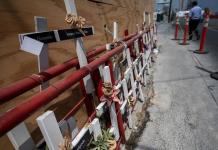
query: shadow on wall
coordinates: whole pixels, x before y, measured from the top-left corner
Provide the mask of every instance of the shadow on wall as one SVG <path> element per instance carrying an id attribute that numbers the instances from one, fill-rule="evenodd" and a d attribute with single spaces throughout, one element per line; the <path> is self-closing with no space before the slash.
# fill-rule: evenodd
<path id="1" fill-rule="evenodd" d="M 13 3 L 14 1 L 7 0 L 5 1 L 1 1 L 0 3 L 2 8 L 6 8 L 7 9 L 6 11 L 11 14 L 10 15 L 9 17 L 13 19 L 11 20 L 15 20 L 13 21 L 18 23 L 16 23 L 16 28 L 17 26 L 21 29 L 20 30 L 26 29 L 24 30 L 30 30 L 30 29 L 29 25 L 25 22 L 25 18 L 23 16 L 19 16 L 19 13 L 16 13 L 20 11 L 18 10 L 17 10 Z"/>

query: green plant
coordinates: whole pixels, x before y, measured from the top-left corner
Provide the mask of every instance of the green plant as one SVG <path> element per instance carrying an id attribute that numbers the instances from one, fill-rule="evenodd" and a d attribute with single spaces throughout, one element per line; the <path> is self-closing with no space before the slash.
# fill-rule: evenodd
<path id="1" fill-rule="evenodd" d="M 112 150 L 116 148 L 116 140 L 115 142 L 113 134 L 109 132 L 109 129 L 105 130 L 102 130 L 102 136 L 99 136 L 97 139 L 97 141 L 93 141 L 92 144 L 95 147 L 90 150 Z"/>

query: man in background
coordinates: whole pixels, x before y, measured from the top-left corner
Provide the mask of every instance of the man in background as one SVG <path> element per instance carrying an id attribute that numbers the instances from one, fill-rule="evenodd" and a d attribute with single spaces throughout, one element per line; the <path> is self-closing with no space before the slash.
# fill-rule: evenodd
<path id="1" fill-rule="evenodd" d="M 189 24 L 189 40 L 192 40 L 193 34 L 194 31 L 198 41 L 200 38 L 200 37 L 199 33 L 197 29 L 200 22 L 202 18 L 202 10 L 198 5 L 197 1 L 193 1 L 192 3 L 192 7 L 189 14 L 190 19 Z"/>

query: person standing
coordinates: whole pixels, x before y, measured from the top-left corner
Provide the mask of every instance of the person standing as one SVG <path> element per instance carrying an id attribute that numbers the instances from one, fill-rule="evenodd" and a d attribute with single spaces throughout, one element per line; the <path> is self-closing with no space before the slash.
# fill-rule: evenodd
<path id="1" fill-rule="evenodd" d="M 198 41 L 200 39 L 200 37 L 199 33 L 197 29 L 200 22 L 202 18 L 202 10 L 200 6 L 199 8 L 197 1 L 193 1 L 192 3 L 192 7 L 189 14 L 190 19 L 189 24 L 189 40 L 192 40 L 193 35 L 193 31 L 194 32 L 197 38 Z"/>

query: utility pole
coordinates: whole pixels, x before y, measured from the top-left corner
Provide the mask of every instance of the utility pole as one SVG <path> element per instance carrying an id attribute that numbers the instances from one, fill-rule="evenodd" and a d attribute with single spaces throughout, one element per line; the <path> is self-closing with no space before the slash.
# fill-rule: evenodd
<path id="1" fill-rule="evenodd" d="M 184 8 L 184 0 L 181 0 L 181 10 L 185 9 Z"/>
<path id="2" fill-rule="evenodd" d="M 171 18 L 171 14 L 172 4 L 172 0 L 170 0 L 170 3 L 168 16 L 168 23 L 170 23 Z"/>

